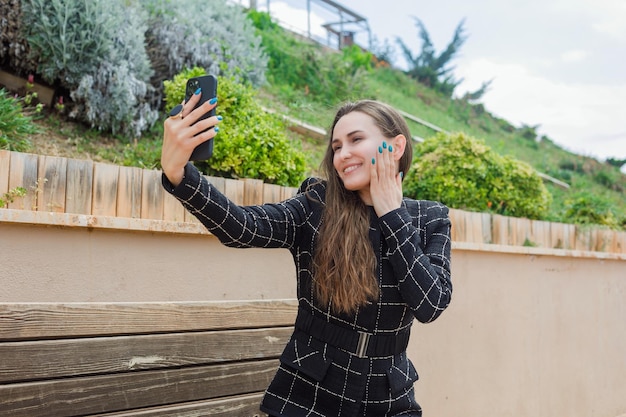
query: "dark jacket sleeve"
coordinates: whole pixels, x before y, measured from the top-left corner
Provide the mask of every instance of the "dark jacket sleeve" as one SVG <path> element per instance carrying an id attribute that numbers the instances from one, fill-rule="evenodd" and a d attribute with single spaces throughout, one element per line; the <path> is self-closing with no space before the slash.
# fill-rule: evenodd
<path id="1" fill-rule="evenodd" d="M 265 248 L 291 248 L 296 244 L 298 227 L 305 223 L 310 211 L 307 207 L 308 202 L 306 196 L 300 192 L 294 197 L 280 203 L 251 206 L 238 206 L 220 192 L 191 164 L 186 165 L 183 181 L 174 188 L 164 174 L 162 180 L 164 188 L 178 199 L 189 212 L 199 219 L 201 223 L 225 245 L 240 248 L 260 247 Z"/>
<path id="2" fill-rule="evenodd" d="M 389 249 L 389 259 L 398 282 L 401 295 L 418 320 L 425 323 L 435 320 L 451 302 L 452 286 L 450 268 L 451 238 L 450 233 L 451 225 L 448 215 L 448 208 L 441 204 L 429 201 L 405 200 L 405 204 L 400 208 L 380 217 L 381 230 Z"/>

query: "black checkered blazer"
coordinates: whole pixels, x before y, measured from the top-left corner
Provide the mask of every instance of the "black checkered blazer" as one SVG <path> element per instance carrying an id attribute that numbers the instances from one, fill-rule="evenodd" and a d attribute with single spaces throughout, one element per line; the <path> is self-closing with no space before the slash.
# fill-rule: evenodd
<path id="1" fill-rule="evenodd" d="M 378 218 L 372 208 L 370 238 L 377 257 L 380 298 L 352 315 L 336 314 L 316 301 L 312 287 L 311 265 L 315 242 L 321 222 L 326 184 L 314 179 L 305 180 L 296 196 L 280 203 L 241 207 L 234 204 L 207 182 L 192 165 L 187 164 L 183 182 L 174 188 L 164 176 L 163 185 L 225 245 L 240 248 L 287 248 L 292 253 L 297 273 L 297 294 L 299 302 L 299 312 L 338 326 L 348 334 L 358 331 L 395 337 L 408 332 L 415 317 L 421 322 L 430 322 L 437 318 L 450 303 L 452 288 L 450 273 L 450 224 L 447 207 L 435 202 L 403 199 L 402 207 Z M 281 357 L 280 366 L 263 399 L 261 410 L 271 415 L 292 417 L 305 416 L 329 417 L 334 416 L 421 416 L 421 409 L 414 399 L 413 383 L 419 378 L 405 351 L 383 356 L 363 356 L 318 339 L 296 328 Z"/>

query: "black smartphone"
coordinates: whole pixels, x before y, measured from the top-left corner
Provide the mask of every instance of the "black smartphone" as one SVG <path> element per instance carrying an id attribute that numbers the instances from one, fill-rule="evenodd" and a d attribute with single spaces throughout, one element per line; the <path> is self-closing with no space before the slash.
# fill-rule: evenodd
<path id="1" fill-rule="evenodd" d="M 217 96 L 217 78 L 213 75 L 207 75 L 191 78 L 186 82 L 185 102 L 187 102 L 197 89 L 201 87 L 201 98 L 194 108 L 195 109 L 205 102 Z M 210 159 L 213 152 L 214 140 L 213 138 L 197 146 L 192 153 L 190 159 L 192 161 L 202 161 Z M 205 114 L 198 120 L 202 120 L 215 115 L 215 108 Z"/>

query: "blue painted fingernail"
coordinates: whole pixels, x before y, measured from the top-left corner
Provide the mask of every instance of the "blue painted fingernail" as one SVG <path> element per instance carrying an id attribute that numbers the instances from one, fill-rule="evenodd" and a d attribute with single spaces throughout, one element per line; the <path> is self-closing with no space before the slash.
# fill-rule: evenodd
<path id="1" fill-rule="evenodd" d="M 384 152 L 383 151 L 382 147 L 380 147 L 378 148 L 379 152 L 380 153 Z"/>
<path id="2" fill-rule="evenodd" d="M 375 158 L 372 158 L 372 163 L 374 166 L 375 162 Z"/>
<path id="3" fill-rule="evenodd" d="M 195 90 L 194 95 L 196 95 L 200 94 L 201 90 L 201 89 L 199 86 L 196 91 Z"/>
<path id="4" fill-rule="evenodd" d="M 223 120 L 223 117 L 220 115 L 218 115 L 217 118 L 219 121 Z"/>
<path id="5" fill-rule="evenodd" d="M 385 141 L 382 143 L 382 147 L 384 148 L 387 148 L 387 145 Z"/>
<path id="6" fill-rule="evenodd" d="M 215 97 L 209 100 L 210 105 L 211 104 L 215 104 L 217 102 L 217 98 Z"/>
<path id="7" fill-rule="evenodd" d="M 216 133 L 219 132 L 219 127 L 215 126 L 217 127 L 214 127 L 214 130 Z"/>
<path id="8" fill-rule="evenodd" d="M 393 151 L 391 144 L 388 149 L 390 153 L 391 152 Z"/>

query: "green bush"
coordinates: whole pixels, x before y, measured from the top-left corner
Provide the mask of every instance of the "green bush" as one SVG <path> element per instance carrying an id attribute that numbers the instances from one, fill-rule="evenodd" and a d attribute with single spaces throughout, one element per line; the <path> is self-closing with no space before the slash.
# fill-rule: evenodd
<path id="1" fill-rule="evenodd" d="M 39 129 L 33 122 L 32 117 L 24 114 L 22 102 L 19 100 L 10 96 L 5 89 L 0 89 L 0 149 L 22 152 L 28 151 L 31 145 L 28 139 L 29 135 L 37 133 Z"/>
<path id="2" fill-rule="evenodd" d="M 451 207 L 473 211 L 488 211 L 509 216 L 539 219 L 546 217 L 551 201 L 551 196 L 534 169 L 525 163 L 496 153 L 481 140 L 475 139 L 460 133 L 448 135 L 441 133 L 417 145 L 414 165 L 404 181 L 405 194 L 413 198 L 438 200 Z"/>
<path id="3" fill-rule="evenodd" d="M 195 163 L 204 173 L 211 175 L 238 178 L 256 178 L 271 183 L 287 186 L 297 186 L 304 179 L 305 167 L 305 156 L 299 148 L 300 143 L 289 140 L 285 133 L 285 128 L 278 116 L 264 112 L 255 100 L 255 91 L 249 86 L 237 82 L 233 79 L 219 76 L 218 81 L 218 100 L 217 113 L 224 118 L 220 125 L 220 131 L 215 140 L 213 157 L 208 161 Z M 181 102 L 184 96 L 184 90 L 187 79 L 205 73 L 202 69 L 195 68 L 181 72 L 166 84 L 166 101 L 169 107 Z"/>
<path id="4" fill-rule="evenodd" d="M 611 201 L 600 196 L 583 191 L 577 193 L 565 202 L 566 211 L 565 216 L 571 223 L 587 225 L 603 225 L 615 229 L 621 228 L 626 230 L 626 218 L 619 219 L 613 211 Z"/>

